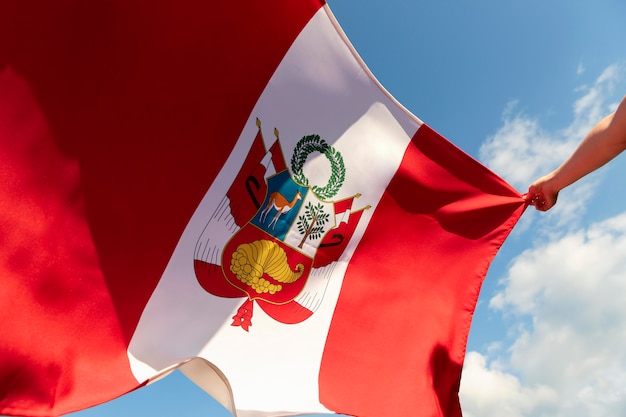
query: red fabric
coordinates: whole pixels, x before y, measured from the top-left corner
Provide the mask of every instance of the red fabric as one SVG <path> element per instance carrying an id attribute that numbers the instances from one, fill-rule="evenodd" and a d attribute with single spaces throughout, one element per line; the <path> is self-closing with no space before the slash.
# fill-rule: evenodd
<path id="1" fill-rule="evenodd" d="M 313 267 L 317 268 L 328 265 L 338 260 L 341 255 L 344 251 L 346 246 L 352 237 L 359 223 L 362 214 L 365 209 L 361 209 L 347 214 L 346 211 L 351 209 L 353 198 L 335 203 L 335 214 L 343 217 L 338 225 L 327 233 L 322 240 L 320 246 L 313 263 Z"/>
<path id="2" fill-rule="evenodd" d="M 265 196 L 267 188 L 264 177 L 266 169 L 261 163 L 262 158 L 265 156 L 266 152 L 260 128 L 250 148 L 248 155 L 244 161 L 240 170 L 226 194 L 229 200 L 230 212 L 234 218 L 236 224 L 240 227 L 244 225 L 256 212 L 259 208 Z M 242 194 L 239 190 L 247 190 Z"/>
<path id="3" fill-rule="evenodd" d="M 30 416 L 59 415 L 106 401 L 139 385 L 129 371 L 125 348 L 186 224 L 228 156 L 259 95 L 295 37 L 322 4 L 321 0 L 232 3 L 228 2 L 63 0 L 46 2 L 25 0 L 0 3 L 0 242 L 0 299 L 3 334 L 0 340 L 0 413 Z M 524 208 L 520 195 L 427 127 L 420 127 L 350 263 L 328 337 L 320 375 L 320 401 L 332 410 L 368 417 L 411 415 L 459 417 L 460 411 L 456 394 L 472 313 L 488 264 Z M 403 267 L 407 258 L 413 260 L 413 269 Z"/>
<path id="4" fill-rule="evenodd" d="M 136 387 L 125 358 L 127 346 L 143 308 L 162 273 L 183 228 L 223 164 L 264 86 L 298 33 L 323 1 L 309 0 L 290 8 L 291 0 L 248 3 L 180 1 L 66 1 L 43 2 L 26 0 L 0 3 L 0 236 L 3 246 L 0 267 L 3 334 L 0 340 L 0 414 L 58 415 L 104 401 Z"/>
<path id="5" fill-rule="evenodd" d="M 91 405 L 93 401 L 102 401 L 111 397 L 110 386 L 117 386 L 117 395 L 135 387 L 138 383 L 129 373 L 125 341 L 114 310 L 85 217 L 83 196 L 80 190 L 80 167 L 77 161 L 62 155 L 56 147 L 49 127 L 26 84 L 9 68 L 0 73 L 0 138 L 2 145 L 0 156 L 0 234 L 3 248 L 0 258 L 2 321 L 3 334 L 0 340 L 0 407 L 3 413 L 46 415 L 54 413 L 55 403 L 64 408 L 69 398 L 75 408 Z M 108 392 L 109 396 L 101 396 L 99 392 Z"/>
<path id="6" fill-rule="evenodd" d="M 521 196 L 504 182 L 424 125 L 419 129 L 406 153 L 399 169 L 389 185 L 348 267 L 328 336 L 320 371 L 320 398 L 322 403 L 336 411 L 366 417 L 402 416 L 417 415 L 425 417 L 461 417 L 461 412 L 457 395 L 466 343 L 472 316 L 484 276 L 492 259 L 525 208 Z"/>

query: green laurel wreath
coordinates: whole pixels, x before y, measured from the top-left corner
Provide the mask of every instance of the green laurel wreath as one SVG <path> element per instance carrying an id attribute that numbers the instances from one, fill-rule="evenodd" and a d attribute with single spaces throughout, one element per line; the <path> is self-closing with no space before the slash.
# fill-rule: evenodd
<path id="1" fill-rule="evenodd" d="M 302 185 L 309 186 L 309 182 L 304 174 L 302 169 L 309 155 L 313 152 L 319 152 L 325 155 L 331 165 L 331 175 L 328 182 L 325 187 L 321 187 L 314 185 L 310 188 L 320 199 L 325 200 L 329 199 L 336 195 L 343 184 L 345 179 L 345 166 L 341 154 L 317 135 L 309 135 L 302 138 L 296 145 L 291 160 L 291 168 L 295 179 Z"/>

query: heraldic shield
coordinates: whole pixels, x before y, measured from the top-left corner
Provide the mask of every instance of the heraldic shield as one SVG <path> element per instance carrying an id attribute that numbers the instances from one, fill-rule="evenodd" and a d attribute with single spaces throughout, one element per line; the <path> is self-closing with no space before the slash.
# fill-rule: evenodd
<path id="1" fill-rule="evenodd" d="M 222 262 L 223 273 L 230 284 L 246 294 L 249 301 L 241 312 L 243 321 L 252 301 L 262 301 L 270 304 L 279 305 L 291 302 L 302 290 L 310 273 L 319 242 L 333 225 L 329 221 L 334 218 L 334 207 L 332 203 L 323 202 L 307 187 L 297 184 L 286 170 L 268 178 L 267 195 L 262 205 L 253 218 L 236 233 L 224 248 Z"/>
<path id="2" fill-rule="evenodd" d="M 286 170 L 269 178 L 267 195 L 262 205 L 253 218 L 236 233 L 224 249 L 222 266 L 224 274 L 230 283 L 241 290 L 252 300 L 261 300 L 274 304 L 284 304 L 294 299 L 301 291 L 311 270 L 316 247 L 305 241 L 312 235 L 307 235 L 302 220 L 313 206 L 319 208 L 321 213 L 329 219 L 334 206 L 322 202 L 309 192 L 308 188 L 297 184 Z M 318 223 L 314 220 L 309 223 Z"/>
<path id="3" fill-rule="evenodd" d="M 311 316 L 321 301 L 328 280 L 319 276 L 325 274 L 324 267 L 339 259 L 359 222 L 363 209 L 354 211 L 351 204 L 358 195 L 335 201 L 329 201 L 339 190 L 345 177 L 342 155 L 316 135 L 305 136 L 297 143 L 291 166 L 294 176 L 287 169 L 275 128 L 276 142 L 266 151 L 258 122 L 259 131 L 247 157 L 228 191 L 209 219 L 198 240 L 194 255 L 194 267 L 197 280 L 208 293 L 221 297 L 246 299 L 233 317 L 233 325 L 248 331 L 251 325 L 254 304 L 258 304 L 273 319 L 286 324 L 297 324 Z M 326 188 L 310 186 L 302 171 L 302 166 L 310 152 L 319 152 L 325 155 L 333 166 L 333 174 Z M 304 306 L 304 300 L 312 304 Z"/>

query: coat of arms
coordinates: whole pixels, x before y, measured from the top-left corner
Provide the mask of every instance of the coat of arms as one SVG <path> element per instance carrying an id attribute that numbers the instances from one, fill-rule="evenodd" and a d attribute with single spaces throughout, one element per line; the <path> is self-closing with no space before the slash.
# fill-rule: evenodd
<path id="1" fill-rule="evenodd" d="M 357 195 L 337 201 L 331 199 L 336 196 L 344 182 L 346 173 L 342 155 L 317 135 L 304 136 L 296 145 L 291 160 L 291 172 L 287 169 L 276 128 L 276 142 L 266 151 L 259 121 L 257 119 L 258 132 L 245 160 L 221 203 L 209 219 L 197 243 L 194 258 L 196 278 L 203 288 L 213 295 L 230 298 L 241 297 L 246 298 L 233 319 L 232 326 L 240 326 L 247 331 L 252 323 L 253 305 L 257 304 L 270 316 L 280 322 L 291 324 L 302 322 L 311 316 L 321 301 L 325 284 L 322 278 L 311 278 L 312 273 L 338 260 L 354 232 L 363 210 L 352 211 L 352 202 Z M 324 155 L 331 165 L 331 174 L 326 186 L 311 185 L 302 168 L 312 152 L 318 152 Z"/>

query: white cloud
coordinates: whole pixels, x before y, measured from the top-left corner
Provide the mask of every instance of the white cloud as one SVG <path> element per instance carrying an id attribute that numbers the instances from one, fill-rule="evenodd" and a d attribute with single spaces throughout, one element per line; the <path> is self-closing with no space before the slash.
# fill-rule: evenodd
<path id="1" fill-rule="evenodd" d="M 558 396 L 553 390 L 545 386 L 539 386 L 531 388 L 522 386 L 518 378 L 498 369 L 491 364 L 487 364 L 487 358 L 476 352 L 470 352 L 466 356 L 460 393 L 464 417 L 518 417 L 531 416 L 540 417 L 547 414 L 536 414 L 543 412 L 540 410 L 554 410 L 558 402 Z"/>
<path id="2" fill-rule="evenodd" d="M 467 354 L 460 392 L 465 417 L 511 416 L 516 417 L 616 417 L 624 415 L 626 404 L 626 212 L 586 225 L 566 222 L 562 218 L 579 218 L 596 186 L 603 180 L 601 175 L 572 187 L 552 211 L 544 214 L 530 213 L 535 224 L 524 232 L 529 242 L 511 262 L 497 292 L 491 298 L 490 307 L 501 314 L 510 331 L 505 340 L 493 341 L 482 354 L 471 352 Z M 614 84 L 624 69 L 611 65 L 592 85 L 581 88 L 582 95 L 573 105 L 574 118 L 571 124 L 556 132 L 544 130 L 536 119 L 506 111 L 502 126 L 483 146 L 481 155 L 493 169 L 509 180 L 528 183 L 560 162 L 564 156 L 600 118 L 610 111 L 615 104 L 612 100 Z"/>
<path id="3" fill-rule="evenodd" d="M 604 70 L 591 86 L 587 87 L 582 87 L 578 89 L 584 93 L 573 105 L 574 119 L 571 125 L 564 130 L 564 136 L 567 138 L 578 138 L 582 139 L 593 126 L 596 123 L 615 108 L 615 103 L 608 101 L 614 96 L 616 83 L 620 81 L 623 70 L 619 65 L 611 65 Z"/>
<path id="4" fill-rule="evenodd" d="M 547 242 L 524 252 L 515 259 L 503 281 L 504 288 L 490 300 L 492 307 L 518 318 L 530 315 L 533 327 L 520 333 L 509 349 L 508 369 L 520 375 L 525 385 L 532 386 L 545 383 L 563 399 L 555 416 L 583 417 L 596 416 L 621 416 L 626 408 L 626 308 L 624 301 L 626 287 L 626 212 L 618 216 L 593 225 L 586 229 L 571 232 L 557 240 Z"/>
<path id="5" fill-rule="evenodd" d="M 517 102 L 513 101 L 508 104 L 503 114 L 502 126 L 484 142 L 480 149 L 480 160 L 519 190 L 525 191 L 534 180 L 554 169 L 566 159 L 589 131 L 599 120 L 614 109 L 616 105 L 614 100 L 616 83 L 621 80 L 624 69 L 617 65 L 611 65 L 589 86 L 583 86 L 576 89 L 581 95 L 572 105 L 573 118 L 569 125 L 554 131 L 550 131 L 542 127 L 537 118 L 515 111 Z M 593 192 L 596 186 L 595 176 L 590 176 L 566 189 L 569 196 L 565 202 L 561 201 L 548 215 L 552 224 L 563 225 L 571 223 L 580 215 L 589 199 L 593 197 Z"/>
<path id="6" fill-rule="evenodd" d="M 518 332 L 503 358 L 501 348 L 489 349 L 487 357 L 471 351 L 467 356 L 460 390 L 465 417 L 489 417 L 493 416 L 522 417 L 621 417 L 626 407 L 626 307 L 624 303 L 626 288 L 626 213 L 570 233 L 557 240 L 546 242 L 522 253 L 515 259 L 503 281 L 503 289 L 491 299 L 491 307 L 508 315 L 516 326 L 529 316 L 532 324 Z"/>
<path id="7" fill-rule="evenodd" d="M 514 114 L 515 102 L 508 104 L 508 109 L 504 114 L 502 127 L 480 147 L 480 157 L 483 162 L 517 188 L 524 189 L 546 166 L 551 167 L 556 166 L 555 162 L 565 158 L 573 148 L 572 144 L 563 141 L 541 128 L 537 120 L 520 114 Z"/>

